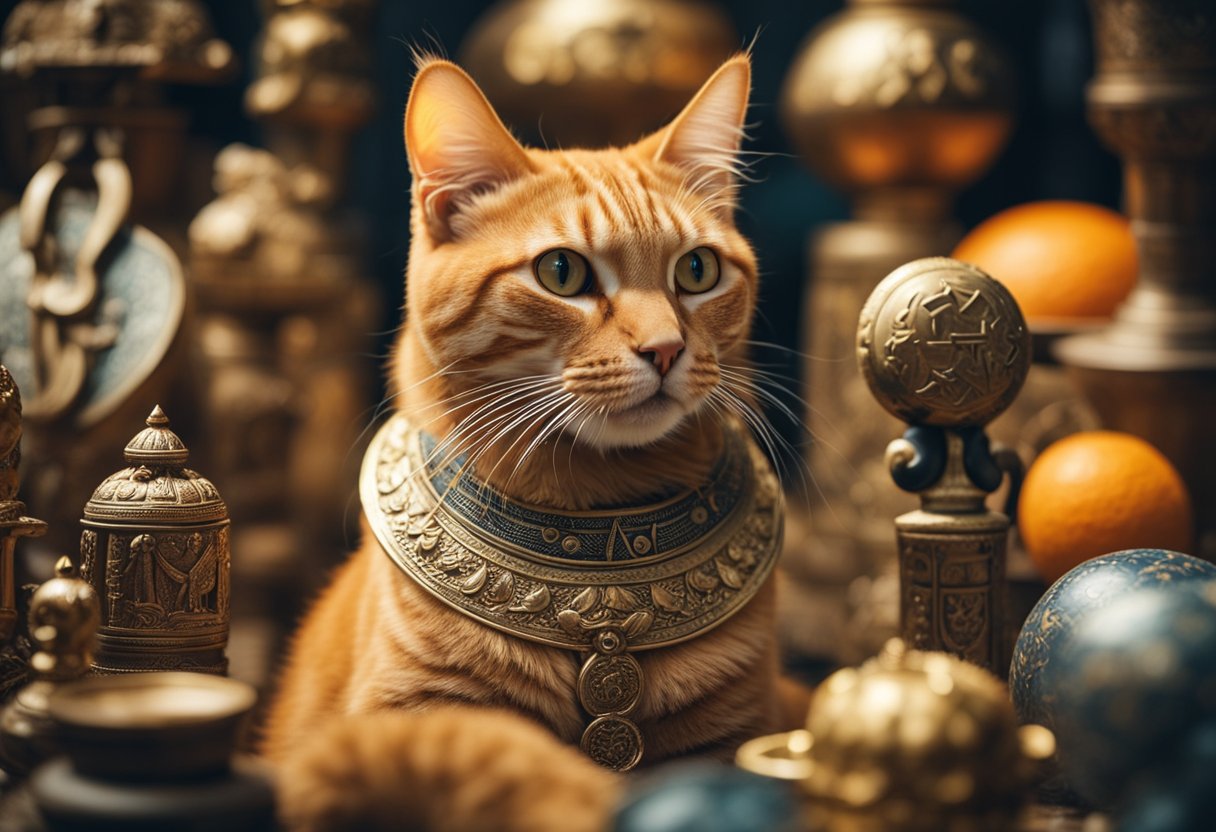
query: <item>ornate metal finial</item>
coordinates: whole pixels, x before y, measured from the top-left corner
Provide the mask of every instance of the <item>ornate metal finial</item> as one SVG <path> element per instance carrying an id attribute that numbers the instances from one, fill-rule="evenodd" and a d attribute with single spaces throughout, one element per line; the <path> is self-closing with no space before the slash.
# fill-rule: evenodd
<path id="1" fill-rule="evenodd" d="M 39 536 L 45 533 L 46 525 L 43 521 L 24 516 L 26 506 L 16 498 L 20 479 L 20 442 L 22 434 L 22 406 L 20 392 L 7 368 L 0 364 L 0 652 L 8 644 L 16 630 L 17 616 L 13 566 L 16 538 L 26 536 Z M 13 656 L 6 654 L 0 657 L 0 662 L 7 663 Z"/>
<path id="2" fill-rule="evenodd" d="M 146 420 L 146 427 L 129 442 L 123 454 L 129 466 L 102 481 L 85 507 L 81 543 L 81 573 L 101 597 L 102 617 L 95 668 L 103 673 L 175 669 L 223 674 L 227 668 L 224 653 L 228 633 L 230 557 L 227 508 L 211 481 L 184 467 L 189 455 L 187 447 L 169 427 L 169 420 L 158 405 Z"/>
<path id="3" fill-rule="evenodd" d="M 881 829 L 896 832 L 948 829 L 1009 830 L 1041 764 L 1055 752 L 1055 736 L 1047 729 L 1034 724 L 1020 726 L 1004 685 L 991 674 L 948 654 L 915 650 L 899 639 L 890 639 L 877 656 L 856 667 L 840 669 L 821 684 L 809 710 L 806 730 L 762 737 L 744 744 L 738 751 L 737 764 L 756 773 L 799 781 L 808 799 L 808 820 L 815 829 Z"/>
<path id="4" fill-rule="evenodd" d="M 975 267 L 943 257 L 916 260 L 895 270 L 878 285 L 862 309 L 858 332 L 858 361 L 874 397 L 888 411 L 911 425 L 905 434 L 888 447 L 887 463 L 897 486 L 921 495 L 922 509 L 896 519 L 900 554 L 902 635 L 913 647 L 953 653 L 1004 675 L 1007 650 L 1002 640 L 1000 585 L 1003 581 L 1008 516 L 986 510 L 985 497 L 1000 486 L 1005 471 L 1017 476 L 1021 465 L 1011 451 L 991 451 L 983 427 L 1011 404 L 1026 378 L 1031 360 L 1029 332 L 1015 301 L 1004 287 Z"/>
<path id="5" fill-rule="evenodd" d="M 65 556 L 56 563 L 54 577 L 41 585 L 31 598 L 28 622 L 30 635 L 37 649 L 30 661 L 33 681 L 18 693 L 0 716 L 0 763 L 8 773 L 22 778 L 39 764 L 57 753 L 53 727 L 47 711 L 49 696 L 64 683 L 77 679 L 88 673 L 100 620 L 98 595 L 89 584 L 79 578 L 71 560 Z"/>
<path id="6" fill-rule="evenodd" d="M 135 436 L 124 449 L 124 457 L 131 465 L 183 465 L 188 461 L 189 451 L 183 442 L 169 427 L 169 419 L 158 404 L 146 419 L 147 427 Z"/>

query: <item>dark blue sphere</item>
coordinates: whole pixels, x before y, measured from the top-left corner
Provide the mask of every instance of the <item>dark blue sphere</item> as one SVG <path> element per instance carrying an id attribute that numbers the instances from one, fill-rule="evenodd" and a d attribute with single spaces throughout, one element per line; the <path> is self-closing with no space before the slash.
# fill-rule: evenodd
<path id="1" fill-rule="evenodd" d="M 700 761 L 672 764 L 661 768 L 633 782 L 616 817 L 613 832 L 792 832 L 801 828 L 798 821 L 798 805 L 790 784 L 720 764 Z"/>
<path id="2" fill-rule="evenodd" d="M 1171 585 L 1216 578 L 1216 565 L 1188 555 L 1161 549 L 1135 549 L 1108 554 L 1082 563 L 1056 581 L 1033 608 L 1024 625 L 1014 648 L 1009 679 L 1010 691 L 1021 722 L 1039 724 L 1055 730 L 1055 691 L 1051 678 L 1058 670 L 1069 671 L 1056 666 L 1060 648 L 1075 626 L 1089 614 L 1108 605 L 1131 590 L 1150 586 Z"/>
<path id="3" fill-rule="evenodd" d="M 1216 721 L 1209 721 L 1191 731 L 1172 764 L 1162 766 L 1145 786 L 1130 793 L 1123 802 L 1116 827 L 1117 832 L 1190 832 L 1211 827 L 1216 807 Z"/>
<path id="4" fill-rule="evenodd" d="M 1181 766 L 1185 749 L 1202 757 L 1211 755 L 1206 743 L 1188 750 L 1189 741 L 1203 738 L 1201 727 L 1216 720 L 1216 580 L 1201 582 L 1172 583 L 1134 589 L 1078 621 L 1058 652 L 1056 670 L 1049 680 L 1054 682 L 1055 726 L 1063 769 L 1070 782 L 1095 805 L 1112 806 L 1153 785 L 1165 769 L 1176 768 L 1173 787 L 1180 788 L 1188 772 Z M 1198 764 L 1210 772 L 1210 761 Z"/>

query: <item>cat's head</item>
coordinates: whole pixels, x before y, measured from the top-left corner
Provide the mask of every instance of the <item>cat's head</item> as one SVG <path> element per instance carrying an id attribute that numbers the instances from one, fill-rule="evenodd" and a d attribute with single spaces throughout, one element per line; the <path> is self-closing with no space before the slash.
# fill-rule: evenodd
<path id="1" fill-rule="evenodd" d="M 757 291 L 756 258 L 733 222 L 739 148 L 749 96 L 750 63 L 744 54 L 726 61 L 668 126 L 630 146 L 600 150 L 541 150 L 522 147 L 508 132 L 476 84 L 456 65 L 436 58 L 421 62 L 405 116 L 405 138 L 412 175 L 412 240 L 407 281 L 408 333 L 434 370 L 446 373 L 465 422 L 505 432 L 541 425 L 549 435 L 563 433 L 600 448 L 643 446 L 666 436 L 703 408 L 712 408 L 724 368 L 748 334 Z"/>

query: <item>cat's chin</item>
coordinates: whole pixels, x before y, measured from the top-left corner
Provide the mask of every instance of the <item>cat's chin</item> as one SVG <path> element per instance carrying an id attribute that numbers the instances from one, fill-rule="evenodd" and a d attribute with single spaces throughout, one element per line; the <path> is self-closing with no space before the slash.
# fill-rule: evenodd
<path id="1" fill-rule="evenodd" d="M 619 411 L 600 414 L 578 429 L 577 441 L 602 449 L 641 447 L 654 443 L 671 433 L 683 421 L 687 414 L 685 406 L 667 395 L 660 393 L 634 406 Z"/>

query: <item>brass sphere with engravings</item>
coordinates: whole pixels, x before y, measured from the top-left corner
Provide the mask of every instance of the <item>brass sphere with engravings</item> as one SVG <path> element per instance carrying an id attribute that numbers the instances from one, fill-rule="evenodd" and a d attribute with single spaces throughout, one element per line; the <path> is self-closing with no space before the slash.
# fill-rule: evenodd
<path id="1" fill-rule="evenodd" d="M 946 427 L 983 426 L 1010 406 L 1023 385 L 1031 363 L 1030 334 L 1016 301 L 1004 286 L 974 266 L 944 257 L 929 257 L 906 263 L 882 280 L 864 304 L 859 320 L 857 343 L 859 365 L 873 395 L 888 412 L 909 423 Z"/>

